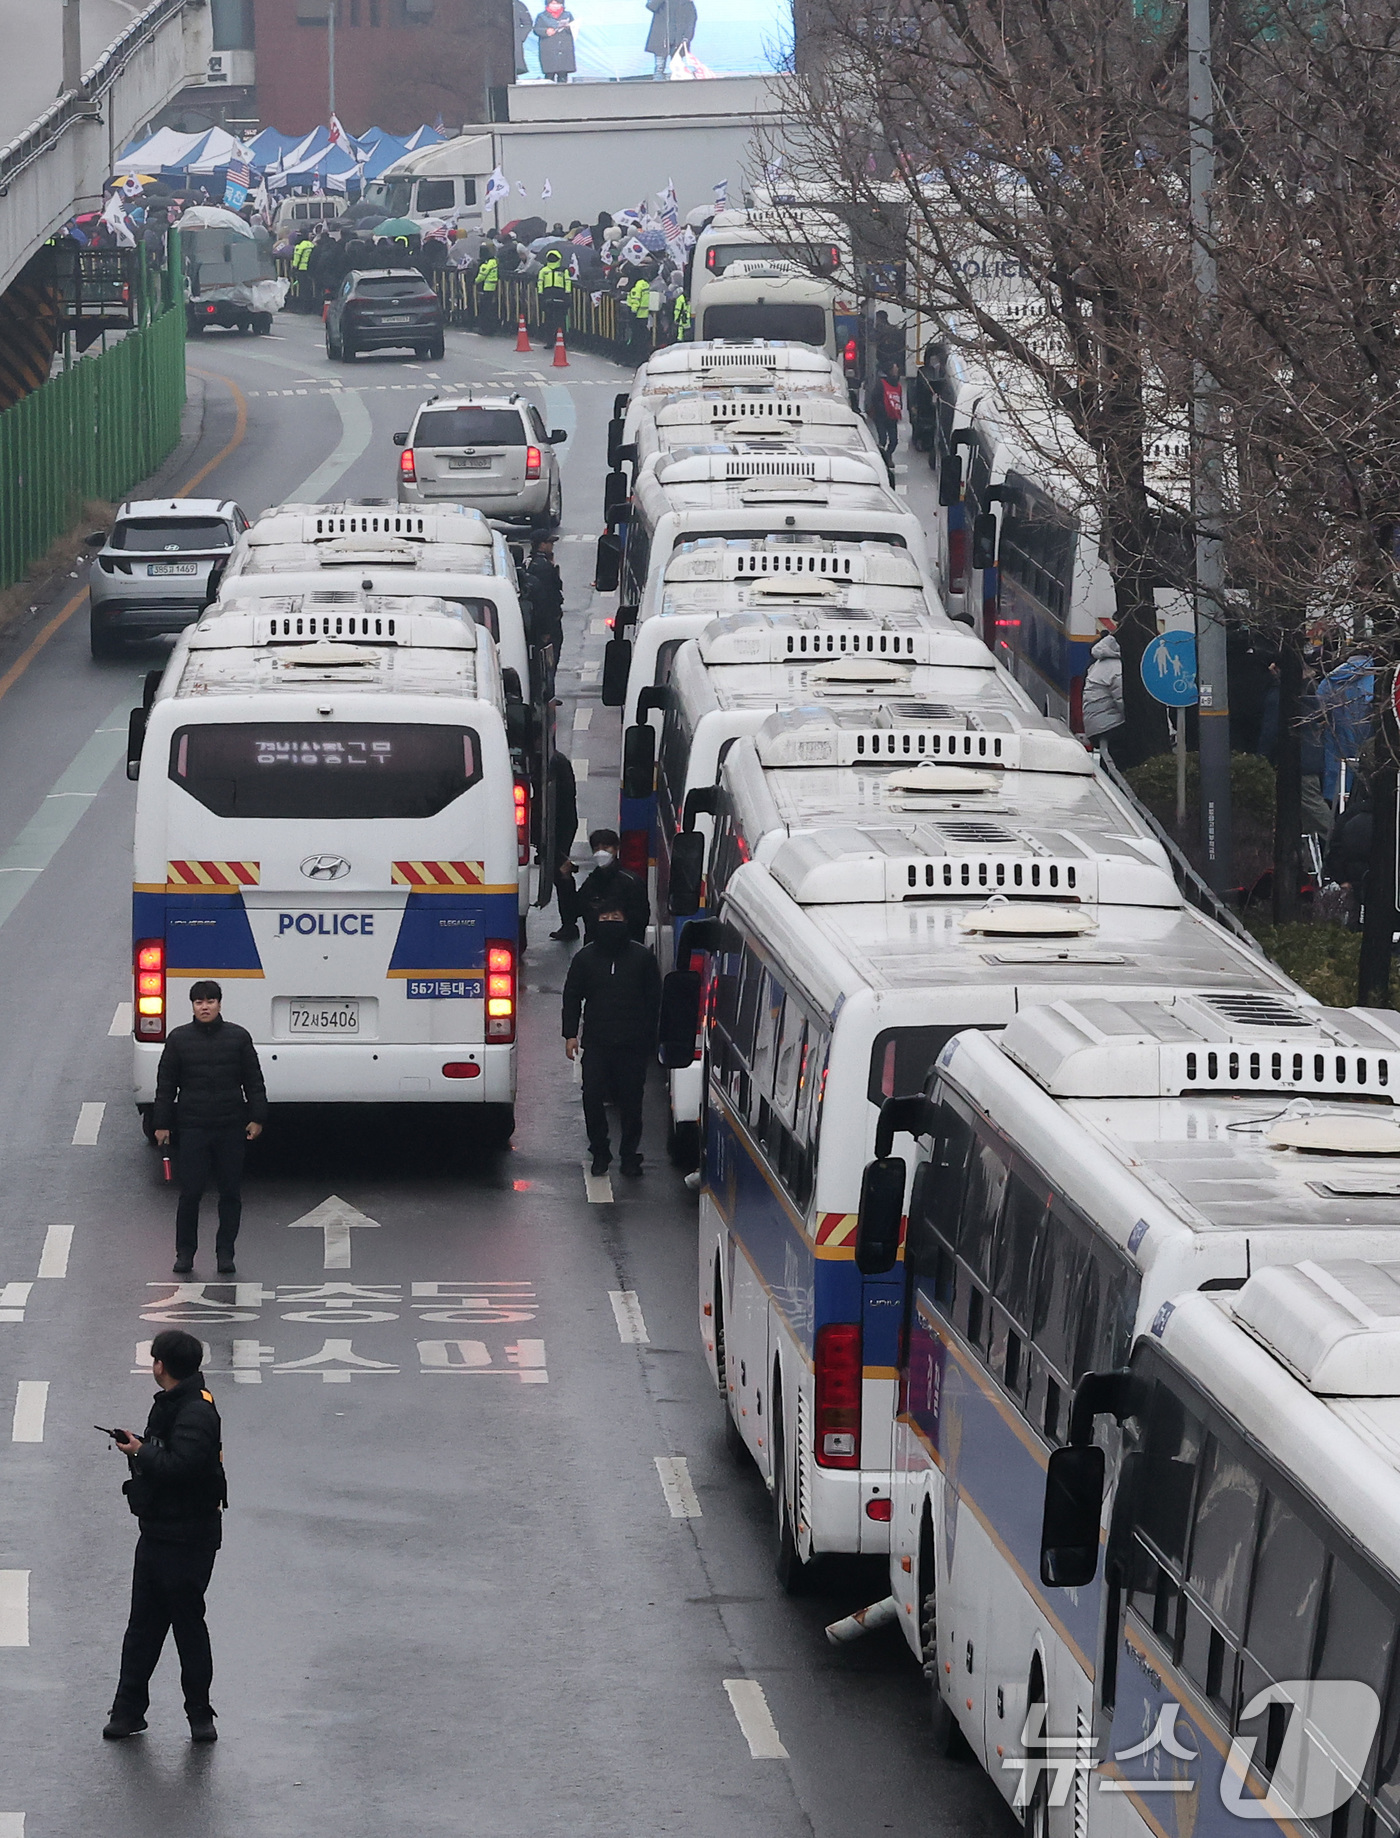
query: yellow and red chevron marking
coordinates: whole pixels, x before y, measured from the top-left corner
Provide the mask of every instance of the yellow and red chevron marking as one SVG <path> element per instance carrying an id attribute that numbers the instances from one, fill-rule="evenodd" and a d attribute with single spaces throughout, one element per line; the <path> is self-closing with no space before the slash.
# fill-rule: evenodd
<path id="1" fill-rule="evenodd" d="M 255 861 L 172 861 L 167 864 L 167 890 L 218 891 L 258 885 L 260 881 L 260 863 Z"/>
<path id="2" fill-rule="evenodd" d="M 815 1242 L 819 1246 L 841 1246 L 853 1243 L 858 1219 L 858 1214 L 824 1213 L 818 1217 Z"/>
<path id="3" fill-rule="evenodd" d="M 397 861 L 392 864 L 392 883 L 423 891 L 444 891 L 460 889 L 482 890 L 484 886 L 484 863 L 461 861 Z"/>

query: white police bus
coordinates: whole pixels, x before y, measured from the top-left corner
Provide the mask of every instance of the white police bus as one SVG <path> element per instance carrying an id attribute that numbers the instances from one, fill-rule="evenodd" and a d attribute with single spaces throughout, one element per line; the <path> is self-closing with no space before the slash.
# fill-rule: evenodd
<path id="1" fill-rule="evenodd" d="M 1032 1832 L 1222 1832 L 1232 1827 L 1220 1764 L 1241 1729 L 1261 1735 L 1249 1798 L 1279 1765 L 1286 1712 L 1251 1723 L 1260 1690 L 1293 1679 L 1353 1677 L 1383 1691 L 1394 1647 L 1394 1582 L 1376 1586 L 1363 1524 L 1399 1490 L 1341 1480 L 1373 1405 L 1341 1406 L 1331 1426 L 1308 1394 L 1393 1395 L 1396 1368 L 1332 1355 L 1390 1308 L 1391 1287 L 1356 1261 L 1398 1255 L 1400 1019 L 1390 1011 L 1331 1010 L 1271 993 L 1202 989 L 1185 976 L 1181 993 L 1133 1002 L 1082 993 L 1019 1013 L 1001 1035 L 963 1034 L 945 1044 L 923 1092 L 891 1098 L 863 1189 L 856 1264 L 896 1275 L 907 1298 L 893 1461 L 891 1581 L 898 1618 L 933 1682 L 939 1738 L 960 1730 L 1009 1799 L 1020 1793 Z M 1333 1633 L 1359 1671 L 1334 1671 L 1321 1599 L 1336 1586 Z M 1104 1454 L 1120 1485 L 1099 1570 Z M 906 1170 L 895 1139 L 918 1143 L 900 1268 Z M 1084 1758 L 1055 1776 L 1018 1765 Z M 1380 1596 L 1371 1634 L 1365 1604 L 1358 1581 Z M 1260 1347 L 1223 1331 L 1232 1314 Z M 1276 1809 L 1243 1814 L 1293 1828 Z M 1129 1424 L 1124 1442 L 1103 1415 Z"/>
<path id="2" fill-rule="evenodd" d="M 355 614 L 278 606 L 208 617 L 182 635 L 148 705 L 133 712 L 127 771 L 138 779 L 133 902 L 135 1088 L 143 1113 L 154 1099 L 156 1068 L 168 1027 L 181 1021 L 190 980 L 212 976 L 225 987 L 225 1012 L 254 1036 L 272 1102 L 386 1102 L 475 1106 L 485 1130 L 503 1139 L 514 1125 L 519 841 L 499 665 L 487 634 L 433 600 L 384 598 Z"/>

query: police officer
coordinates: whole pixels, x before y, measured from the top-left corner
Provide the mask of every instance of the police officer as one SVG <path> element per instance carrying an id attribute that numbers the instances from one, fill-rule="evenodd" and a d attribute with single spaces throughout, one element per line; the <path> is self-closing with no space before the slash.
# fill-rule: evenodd
<path id="1" fill-rule="evenodd" d="M 175 1274 L 190 1273 L 197 1248 L 199 1208 L 204 1191 L 212 1181 L 218 1188 L 217 1264 L 220 1274 L 235 1274 L 234 1249 L 241 1218 L 241 1180 L 246 1144 L 259 1136 L 268 1110 L 264 1080 L 252 1038 L 244 1028 L 221 1018 L 221 986 L 204 978 L 190 986 L 194 1020 L 172 1031 L 159 1062 L 152 1118 L 156 1143 L 168 1146 L 174 1126 L 180 1196 L 177 1210 Z"/>
<path id="2" fill-rule="evenodd" d="M 685 342 L 689 338 L 692 316 L 686 293 L 683 288 L 676 294 L 672 307 L 673 323 L 677 342 Z"/>
<path id="3" fill-rule="evenodd" d="M 633 354 L 644 358 L 651 348 L 650 331 L 648 321 L 651 308 L 651 282 L 643 275 L 639 275 L 629 289 L 626 298 L 627 307 L 632 316 L 632 322 L 629 346 Z"/>
<path id="4" fill-rule="evenodd" d="M 562 251 L 553 248 L 546 253 L 536 282 L 541 314 L 542 342 L 547 346 L 554 344 L 558 332 L 567 326 L 574 277 L 564 265 Z"/>
<path id="5" fill-rule="evenodd" d="M 660 1009 L 661 978 L 654 954 L 629 936 L 628 923 L 620 907 L 606 907 L 597 914 L 592 939 L 572 958 L 563 992 L 562 1021 L 566 1055 L 572 1061 L 578 1056 L 582 1031 L 582 1099 L 593 1175 L 604 1174 L 612 1161 L 605 1104 L 612 1101 L 619 1109 L 621 1170 L 630 1178 L 643 1174 L 641 1143 L 645 1079 L 654 1050 Z"/>
<path id="6" fill-rule="evenodd" d="M 202 1344 L 184 1330 L 166 1329 L 151 1342 L 152 1374 L 159 1387 L 142 1438 L 122 1429 L 111 1432 L 116 1446 L 128 1459 L 131 1476 L 122 1488 L 141 1528 L 135 1552 L 130 1616 L 123 1643 L 119 1682 L 103 1737 L 111 1741 L 129 1737 L 145 1731 L 150 1681 L 169 1630 L 173 1632 L 180 1661 L 185 1710 L 193 1742 L 216 1741 L 215 1714 L 209 1702 L 213 1668 L 204 1599 L 221 1539 L 221 1513 L 227 1503 L 219 1415 L 201 1374 Z"/>
<path id="7" fill-rule="evenodd" d="M 299 311 L 309 311 L 310 293 L 309 263 L 315 245 L 310 229 L 303 230 L 295 246 L 290 265 L 294 292 Z"/>
<path id="8" fill-rule="evenodd" d="M 499 263 L 494 244 L 485 243 L 473 285 L 476 298 L 476 312 L 481 331 L 488 334 L 495 330 L 498 323 L 498 297 L 500 278 Z"/>
<path id="9" fill-rule="evenodd" d="M 590 831 L 589 842 L 594 866 L 578 890 L 578 910 L 584 920 L 586 939 L 593 941 L 598 917 L 605 908 L 621 912 L 627 922 L 630 934 L 637 941 L 644 942 L 650 915 L 648 891 L 645 882 L 620 863 L 620 839 L 616 831 L 605 827 Z"/>

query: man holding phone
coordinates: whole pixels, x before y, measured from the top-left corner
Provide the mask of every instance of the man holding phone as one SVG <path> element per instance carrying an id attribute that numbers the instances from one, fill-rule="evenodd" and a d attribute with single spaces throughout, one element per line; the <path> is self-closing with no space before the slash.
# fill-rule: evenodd
<path id="1" fill-rule="evenodd" d="M 219 1414 L 202 1378 L 202 1343 L 180 1329 L 161 1331 L 151 1343 L 153 1377 L 159 1387 L 142 1437 L 120 1428 L 105 1431 L 128 1461 L 131 1475 L 122 1488 L 141 1528 L 135 1554 L 130 1618 L 122 1647 L 120 1679 L 103 1739 L 118 1740 L 145 1732 L 150 1680 L 169 1632 L 173 1632 L 180 1663 L 185 1707 L 193 1742 L 216 1741 L 215 1714 L 209 1702 L 213 1668 L 204 1599 L 221 1539 L 221 1513 L 227 1502 Z"/>

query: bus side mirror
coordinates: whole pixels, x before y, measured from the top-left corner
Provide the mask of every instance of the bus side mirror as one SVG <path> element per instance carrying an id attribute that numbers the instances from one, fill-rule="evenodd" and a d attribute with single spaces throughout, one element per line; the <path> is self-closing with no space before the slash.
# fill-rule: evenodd
<path id="1" fill-rule="evenodd" d="M 1097 1570 L 1100 1525 L 1105 1485 L 1105 1454 L 1103 1448 L 1092 1445 L 1068 1445 L 1051 1451 L 1047 1472 L 1040 1555 L 1040 1579 L 1049 1587 L 1082 1587 L 1092 1582 Z"/>
<path id="2" fill-rule="evenodd" d="M 612 414 L 613 420 L 624 420 L 630 400 L 630 392 L 621 392 L 615 395 Z"/>
<path id="3" fill-rule="evenodd" d="M 903 1158 L 885 1156 L 874 1159 L 866 1165 L 862 1179 L 855 1245 L 855 1262 L 862 1275 L 879 1275 L 890 1271 L 898 1258 L 907 1167 Z"/>
<path id="4" fill-rule="evenodd" d="M 677 969 L 669 973 L 663 981 L 660 1026 L 660 1061 L 667 1069 L 678 1069 L 694 1063 L 699 1020 L 702 980 L 701 973 L 687 969 Z"/>
<path id="5" fill-rule="evenodd" d="M 612 637 L 605 647 L 601 683 L 601 702 L 606 707 L 621 707 L 625 705 L 632 653 L 631 640 L 621 637 Z"/>
<path id="6" fill-rule="evenodd" d="M 140 762 L 148 718 L 148 707 L 142 706 L 131 710 L 129 716 L 126 764 L 128 780 L 135 780 L 139 778 Z"/>
<path id="7" fill-rule="evenodd" d="M 622 797 L 639 799 L 651 797 L 654 789 L 656 732 L 649 723 L 644 721 L 627 728 L 624 737 L 621 789 Z"/>
<path id="8" fill-rule="evenodd" d="M 987 570 L 995 567 L 997 562 L 998 530 L 998 521 L 994 512 L 982 512 L 974 520 L 972 532 L 971 565 L 974 570 Z"/>
<path id="9" fill-rule="evenodd" d="M 960 454 L 951 451 L 943 456 L 939 474 L 938 499 L 940 507 L 947 507 L 959 504 L 962 500 L 963 484 L 962 460 Z"/>
<path id="10" fill-rule="evenodd" d="M 604 512 L 605 520 L 610 523 L 616 520 L 626 504 L 629 494 L 629 487 L 626 475 L 621 470 L 614 470 L 606 476 L 604 488 Z"/>
<path id="11" fill-rule="evenodd" d="M 691 830 L 682 832 L 673 837 L 671 847 L 669 881 L 669 905 L 672 918 L 684 918 L 701 909 L 706 841 L 700 832 Z"/>
<path id="12" fill-rule="evenodd" d="M 624 418 L 615 415 L 608 424 L 607 437 L 607 461 L 610 469 L 616 468 L 619 463 L 618 451 L 621 445 L 624 426 Z"/>
<path id="13" fill-rule="evenodd" d="M 142 701 L 142 709 L 148 713 L 154 702 L 164 673 L 163 670 L 152 670 L 146 674 L 143 680 Z"/>
<path id="14" fill-rule="evenodd" d="M 890 1097 L 883 1102 L 878 1118 L 874 1149 L 876 1160 L 889 1157 L 895 1135 L 903 1132 L 916 1136 L 928 1133 L 931 1127 L 929 1102 L 921 1092 L 913 1095 Z"/>
<path id="15" fill-rule="evenodd" d="M 621 552 L 621 541 L 615 534 L 604 532 L 598 539 L 595 563 L 594 590 L 609 594 L 617 589 L 620 574 Z"/>

